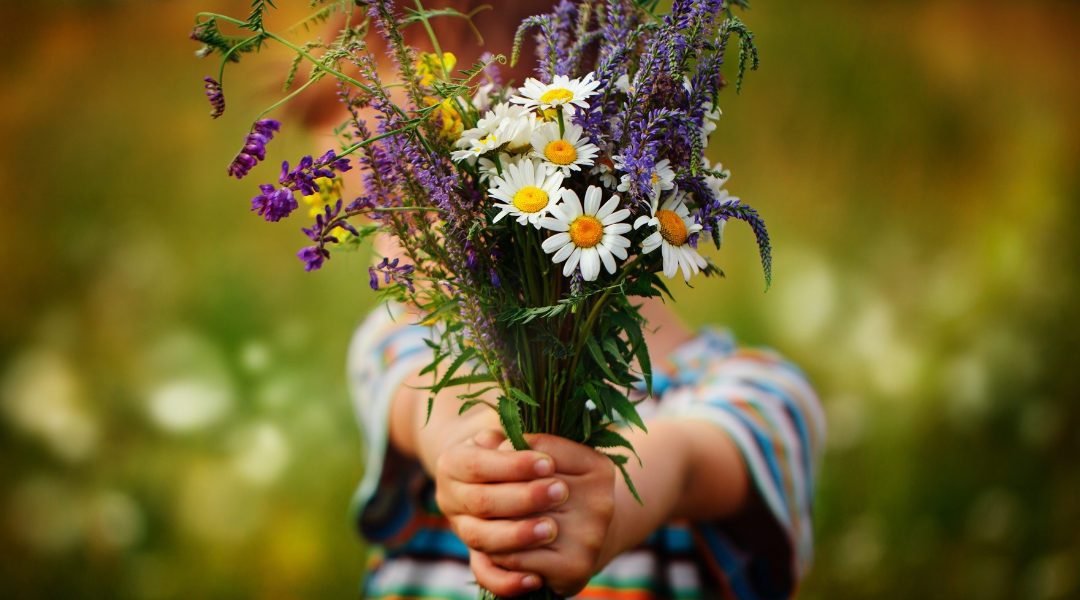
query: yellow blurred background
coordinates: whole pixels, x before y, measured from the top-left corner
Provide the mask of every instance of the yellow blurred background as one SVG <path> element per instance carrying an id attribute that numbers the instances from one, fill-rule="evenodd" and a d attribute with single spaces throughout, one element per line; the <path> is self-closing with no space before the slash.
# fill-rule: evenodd
<path id="1" fill-rule="evenodd" d="M 809 371 L 826 405 L 831 433 L 817 498 L 817 562 L 803 589 L 804 598 L 1080 598 L 1080 312 L 1076 301 L 1080 219 L 1080 6 L 1067 1 L 1015 2 L 969 0 L 785 2 L 759 0 L 745 17 L 758 36 L 763 62 L 739 96 L 727 91 L 712 156 L 734 172 L 729 188 L 765 215 L 775 243 L 775 285 L 765 294 L 749 231 L 732 225 L 719 261 L 729 276 L 679 291 L 680 309 L 694 324 L 723 323 L 746 342 L 777 347 Z M 278 161 L 324 150 L 289 120 L 270 148 L 270 164 L 240 183 L 223 172 L 254 117 L 274 96 L 286 55 L 247 61 L 227 74 L 228 112 L 211 121 L 200 81 L 217 67 L 197 59 L 187 37 L 196 9 L 246 15 L 244 0 L 45 0 L 0 6 L 0 183 L 3 187 L 0 244 L 0 587 L 9 598 L 272 598 L 357 597 L 364 550 L 345 515 L 349 496 L 361 473 L 361 445 L 344 386 L 344 353 L 352 328 L 372 304 L 363 255 L 336 256 L 321 273 L 305 274 L 294 254 L 306 241 L 295 222 L 267 224 L 247 210 L 257 180 L 274 178 Z M 282 0 L 268 24 L 286 26 L 307 10 L 307 0 Z"/>

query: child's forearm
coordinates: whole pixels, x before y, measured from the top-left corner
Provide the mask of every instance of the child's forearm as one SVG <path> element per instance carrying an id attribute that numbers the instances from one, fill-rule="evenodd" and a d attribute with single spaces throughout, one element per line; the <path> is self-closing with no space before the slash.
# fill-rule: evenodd
<path id="1" fill-rule="evenodd" d="M 390 423 L 390 440 L 396 449 L 406 456 L 416 458 L 429 474 L 434 474 L 436 461 L 440 455 L 447 447 L 470 438 L 480 431 L 499 428 L 498 419 L 494 412 L 481 406 L 462 415 L 457 414 L 462 403 L 456 398 L 465 388 L 444 391 L 433 402 L 429 420 L 427 410 L 427 393 L 419 388 L 430 385 L 430 377 L 417 376 L 404 383 L 393 400 Z"/>
<path id="2" fill-rule="evenodd" d="M 648 434 L 639 431 L 624 432 L 642 459 L 642 467 L 632 457 L 627 465 L 643 503 L 638 504 L 620 477 L 616 480 L 615 511 L 604 553 L 604 564 L 619 554 L 638 546 L 652 533 L 669 521 L 682 519 L 703 520 L 720 519 L 734 515 L 745 505 L 749 492 L 748 478 L 741 456 L 732 441 L 715 426 L 707 422 L 684 419 L 651 421 Z"/>

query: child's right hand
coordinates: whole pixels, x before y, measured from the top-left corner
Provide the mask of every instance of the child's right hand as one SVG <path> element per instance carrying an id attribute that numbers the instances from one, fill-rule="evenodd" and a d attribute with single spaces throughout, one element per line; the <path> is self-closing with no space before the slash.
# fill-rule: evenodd
<path id="1" fill-rule="evenodd" d="M 515 452 L 496 449 L 505 437 L 498 430 L 485 430 L 473 437 L 450 447 L 441 453 L 435 465 L 436 501 L 456 534 L 471 550 L 473 560 L 488 560 L 485 555 L 510 553 L 540 547 L 550 543 L 557 537 L 557 524 L 550 516 L 537 516 L 565 503 L 569 493 L 567 483 L 555 477 L 555 463 L 550 455 L 534 451 Z M 501 596 L 512 596 L 538 587 L 542 581 L 534 575 L 499 570 L 502 575 L 497 581 L 480 581 L 481 585 Z"/>

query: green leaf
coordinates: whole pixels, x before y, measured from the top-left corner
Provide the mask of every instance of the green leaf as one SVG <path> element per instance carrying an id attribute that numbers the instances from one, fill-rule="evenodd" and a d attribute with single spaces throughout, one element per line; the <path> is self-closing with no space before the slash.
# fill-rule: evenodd
<path id="1" fill-rule="evenodd" d="M 489 402 L 485 400 L 481 399 L 470 399 L 462 404 L 458 413 L 460 416 L 475 406 L 479 404 L 483 404 L 488 406 L 493 409 L 497 409 L 497 407 Z"/>
<path id="2" fill-rule="evenodd" d="M 637 411 L 633 403 L 623 394 L 616 390 L 608 388 L 607 398 L 614 410 L 628 422 L 638 427 L 643 431 L 647 431 L 647 428 Z"/>
<path id="3" fill-rule="evenodd" d="M 527 450 L 529 447 L 524 438 L 523 431 L 523 425 L 517 403 L 506 396 L 499 397 L 498 412 L 501 425 L 508 438 L 511 442 L 515 450 Z"/>
<path id="4" fill-rule="evenodd" d="M 539 407 L 539 403 L 526 393 L 518 388 L 511 387 L 510 390 L 512 396 L 517 400 L 527 405 L 535 407 Z"/>
<path id="5" fill-rule="evenodd" d="M 494 385 L 492 386 L 488 386 L 474 392 L 459 395 L 458 398 L 465 400 L 469 400 L 477 398 L 485 393 L 498 388 L 498 386 Z"/>
<path id="6" fill-rule="evenodd" d="M 630 492 L 638 503 L 643 506 L 644 503 L 635 486 L 625 465 L 629 461 L 628 457 L 621 455 L 617 455 L 604 453 L 615 465 L 619 469 Z"/>
<path id="7" fill-rule="evenodd" d="M 602 350 L 594 338 L 591 336 L 587 338 L 586 346 L 594 361 L 597 365 L 610 380 L 618 380 L 617 376 L 612 371 L 610 366 L 605 358 Z"/>
<path id="8" fill-rule="evenodd" d="M 455 359 L 448 368 L 439 381 L 430 388 L 433 393 L 437 393 L 449 385 L 453 377 L 461 366 L 476 354 L 475 348 L 466 347 Z"/>
<path id="9" fill-rule="evenodd" d="M 586 383 L 582 386 L 588 398 L 593 401 L 597 408 L 602 414 L 607 415 L 610 411 L 610 410 L 596 387 L 590 383 Z"/>
<path id="10" fill-rule="evenodd" d="M 625 437 L 615 430 L 608 428 L 594 431 L 585 444 L 594 448 L 614 448 L 618 447 L 625 448 L 633 453 L 639 464 L 643 464 L 640 457 L 629 441 Z"/>
<path id="11" fill-rule="evenodd" d="M 490 373 L 474 373 L 476 374 L 467 375 L 453 378 L 447 381 L 445 387 L 453 387 L 463 385 L 470 385 L 480 383 L 488 383 L 496 381 Z"/>

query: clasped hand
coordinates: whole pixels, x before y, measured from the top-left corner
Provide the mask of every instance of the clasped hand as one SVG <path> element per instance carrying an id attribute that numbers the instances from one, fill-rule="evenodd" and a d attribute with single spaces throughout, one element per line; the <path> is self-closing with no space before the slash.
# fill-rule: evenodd
<path id="1" fill-rule="evenodd" d="M 545 584 L 564 597 L 580 591 L 610 557 L 609 536 L 615 506 L 614 467 L 608 458 L 588 447 L 557 436 L 540 434 L 527 436 L 531 451 L 513 451 L 499 430 L 484 430 L 472 438 L 445 449 L 435 464 L 436 500 L 455 533 L 470 548 L 470 565 L 480 585 L 499 596 L 516 596 Z"/>

